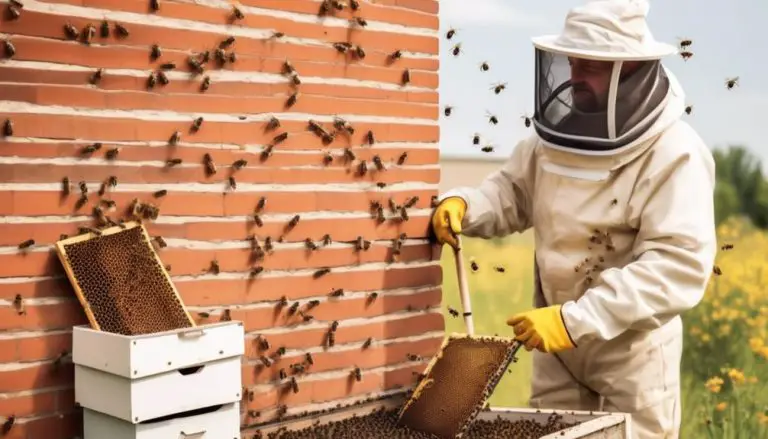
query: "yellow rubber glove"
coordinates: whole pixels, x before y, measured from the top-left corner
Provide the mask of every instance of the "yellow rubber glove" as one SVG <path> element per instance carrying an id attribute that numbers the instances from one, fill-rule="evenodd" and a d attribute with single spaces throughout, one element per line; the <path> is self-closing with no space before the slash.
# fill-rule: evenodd
<path id="1" fill-rule="evenodd" d="M 573 349 L 575 345 L 568 332 L 561 314 L 561 304 L 540 308 L 517 314 L 508 319 L 507 324 L 513 327 L 517 339 L 525 344 L 525 348 L 529 351 L 536 349 L 542 352 L 550 353 Z"/>
<path id="2" fill-rule="evenodd" d="M 461 232 L 461 226 L 467 207 L 465 201 L 459 197 L 450 197 L 443 200 L 436 208 L 431 220 L 433 229 L 437 239 L 440 244 L 448 243 L 454 248 L 458 248 L 458 242 L 456 238 Z"/>

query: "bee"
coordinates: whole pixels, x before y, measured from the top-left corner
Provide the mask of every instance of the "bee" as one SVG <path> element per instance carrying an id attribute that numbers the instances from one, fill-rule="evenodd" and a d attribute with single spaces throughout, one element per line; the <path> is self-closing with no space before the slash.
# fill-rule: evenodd
<path id="1" fill-rule="evenodd" d="M 364 240 L 362 236 L 358 236 L 355 243 L 355 249 L 356 251 L 360 251 L 363 250 L 364 246 Z"/>
<path id="2" fill-rule="evenodd" d="M 26 249 L 34 245 L 35 244 L 35 240 L 33 239 L 29 239 L 19 244 L 18 247 L 20 249 Z"/>
<path id="3" fill-rule="evenodd" d="M 277 31 L 276 31 L 272 33 L 272 38 L 281 38 L 285 36 L 285 33 Z"/>
<path id="4" fill-rule="evenodd" d="M 237 186 L 236 180 L 233 176 L 229 176 L 231 177 L 228 177 L 228 183 L 229 187 L 233 190 L 236 190 Z"/>
<path id="5" fill-rule="evenodd" d="M 205 153 L 203 158 L 205 170 L 207 176 L 211 176 L 217 173 L 217 168 L 213 159 L 209 153 Z"/>
<path id="6" fill-rule="evenodd" d="M 499 94 L 504 90 L 506 89 L 507 83 L 499 83 L 495 85 L 490 88 L 494 90 L 494 93 L 498 95 Z"/>
<path id="7" fill-rule="evenodd" d="M 20 18 L 21 12 L 20 8 L 22 8 L 22 6 L 18 6 L 12 2 L 8 5 L 7 15 L 8 15 L 10 20 L 16 20 Z"/>
<path id="8" fill-rule="evenodd" d="M 329 296 L 334 297 L 340 297 L 344 295 L 344 289 L 342 288 L 335 288 L 337 289 L 333 289 L 329 294 Z"/>
<path id="9" fill-rule="evenodd" d="M 80 152 L 81 152 L 82 155 L 89 155 L 100 149 L 101 149 L 102 145 L 99 141 L 95 143 L 82 148 Z"/>
<path id="10" fill-rule="evenodd" d="M 105 154 L 105 158 L 108 160 L 112 160 L 116 159 L 119 154 L 120 150 L 120 148 L 116 147 L 117 148 L 112 148 L 106 151 Z"/>
<path id="11" fill-rule="evenodd" d="M 163 85 L 167 85 L 170 82 L 165 72 L 161 70 L 156 73 L 158 81 Z"/>
<path id="12" fill-rule="evenodd" d="M 326 335 L 326 346 L 329 347 L 333 347 L 335 344 L 335 333 L 331 331 L 328 331 Z"/>
<path id="13" fill-rule="evenodd" d="M 433 195 L 431 198 L 430 202 L 430 206 L 433 208 L 436 208 L 439 203 L 439 198 L 437 195 Z"/>
<path id="14" fill-rule="evenodd" d="M 403 207 L 406 208 L 410 208 L 414 206 L 419 200 L 419 197 L 417 196 L 412 196 L 404 203 Z"/>
<path id="15" fill-rule="evenodd" d="M 233 161 L 232 168 L 236 170 L 237 170 L 241 169 L 247 165 L 247 160 L 243 159 L 239 159 L 234 162 Z"/>
<path id="16" fill-rule="evenodd" d="M 119 23 L 115 23 L 115 30 L 118 37 L 123 38 L 128 37 L 130 34 L 129 30 L 123 25 Z"/>
<path id="17" fill-rule="evenodd" d="M 229 61 L 231 63 L 235 63 L 237 60 L 237 56 L 235 52 L 230 52 L 227 56 L 227 61 Z"/>
<path id="18" fill-rule="evenodd" d="M 385 168 L 381 159 L 379 155 L 374 155 L 374 156 L 372 159 L 376 167 L 379 171 L 383 171 L 386 169 Z"/>
<path id="19" fill-rule="evenodd" d="M 262 161 L 266 160 L 271 156 L 273 152 L 274 147 L 275 146 L 270 144 L 265 147 L 262 151 L 260 155 L 260 157 Z"/>
<path id="20" fill-rule="evenodd" d="M 331 325 L 330 330 L 334 332 L 338 329 L 339 322 L 336 320 L 334 320 Z"/>
<path id="21" fill-rule="evenodd" d="M 401 79 L 402 85 L 406 85 L 410 83 L 411 79 L 410 70 L 406 68 L 403 72 L 402 75 Z"/>
<path id="22" fill-rule="evenodd" d="M 314 319 L 314 317 L 310 315 L 304 313 L 300 311 L 299 312 L 300 316 L 301 315 L 304 322 L 308 322 Z"/>
<path id="23" fill-rule="evenodd" d="M 200 131 L 199 130 L 204 120 L 203 117 L 197 117 L 193 122 L 191 127 L 191 131 L 194 132 Z"/>
<path id="24" fill-rule="evenodd" d="M 473 136 L 472 141 L 473 145 L 477 145 L 480 143 L 481 137 L 479 133 L 475 133 Z"/>
<path id="25" fill-rule="evenodd" d="M 489 144 L 490 145 L 486 145 L 481 148 L 481 151 L 487 153 L 493 152 L 495 149 L 495 147 L 494 146 Z"/>
<path id="26" fill-rule="evenodd" d="M 409 216 L 405 207 L 404 206 L 400 208 L 400 217 L 402 221 L 407 221 L 409 220 Z"/>
<path id="27" fill-rule="evenodd" d="M 146 86 L 149 90 L 155 87 L 157 80 L 156 76 L 153 71 L 152 73 L 150 73 L 147 79 Z"/>
<path id="28" fill-rule="evenodd" d="M 358 0 L 350 0 L 350 8 L 355 11 L 359 10 L 360 6 L 360 4 Z"/>
<path id="29" fill-rule="evenodd" d="M 456 32 L 456 29 L 452 28 L 446 32 L 446 37 L 448 40 L 452 39 Z"/>
<path id="30" fill-rule="evenodd" d="M 167 190 L 163 189 L 164 190 L 159 190 L 153 193 L 153 196 L 156 198 L 160 198 L 165 196 L 166 194 L 167 196 Z"/>
<path id="31" fill-rule="evenodd" d="M 499 121 L 497 116 L 492 114 L 488 112 L 486 112 L 486 114 L 489 119 L 489 123 L 491 123 L 495 125 L 498 124 Z"/>
<path id="32" fill-rule="evenodd" d="M 159 0 L 150 0 L 150 9 L 155 12 L 159 10 L 160 8 Z"/>
<path id="33" fill-rule="evenodd" d="M 13 123 L 10 119 L 6 119 L 4 123 L 3 130 L 4 136 L 8 137 L 13 136 L 14 130 Z"/>
<path id="34" fill-rule="evenodd" d="M 79 184 L 79 188 L 81 192 L 82 195 L 87 195 L 88 191 L 88 189 L 87 185 L 84 181 L 80 181 Z"/>
<path id="35" fill-rule="evenodd" d="M 407 352 L 406 357 L 409 361 L 417 361 L 421 360 L 421 357 L 415 354 L 409 353 L 408 354 Z"/>
<path id="36" fill-rule="evenodd" d="M 390 197 L 388 201 L 389 206 L 390 210 L 392 213 L 396 213 L 399 207 L 391 197 Z"/>
<path id="37" fill-rule="evenodd" d="M 172 167 L 178 165 L 182 163 L 182 159 L 178 158 L 172 158 L 174 159 L 170 159 L 166 160 L 166 164 L 168 167 Z"/>
<path id="38" fill-rule="evenodd" d="M 211 82 L 211 80 L 209 76 L 206 76 L 201 83 L 201 85 L 200 90 L 203 91 L 203 92 L 208 90 L 210 86 Z"/>
<path id="39" fill-rule="evenodd" d="M 689 105 L 685 107 L 685 113 L 689 115 L 691 114 L 693 107 L 692 105 Z"/>
<path id="40" fill-rule="evenodd" d="M 370 347 L 372 343 L 373 340 L 372 337 L 370 337 L 366 339 L 362 345 L 362 349 L 366 349 Z"/>
<path id="41" fill-rule="evenodd" d="M 378 293 L 376 292 L 371 292 L 367 297 L 367 301 L 369 304 L 375 302 L 378 297 Z"/>
<path id="42" fill-rule="evenodd" d="M 330 0 L 323 0 L 320 5 L 320 7 L 318 11 L 318 16 L 323 16 L 327 14 L 330 12 L 331 4 L 330 5 Z"/>
<path id="43" fill-rule="evenodd" d="M 181 134 L 180 131 L 175 131 L 170 138 L 168 143 L 171 145 L 177 145 L 181 138 Z"/>
<path id="44" fill-rule="evenodd" d="M 306 369 L 304 365 L 302 364 L 291 364 L 290 367 L 293 373 L 296 374 L 302 373 L 305 372 Z"/>
<path id="45" fill-rule="evenodd" d="M 294 315 L 298 309 L 299 305 L 299 302 L 294 302 L 287 311 L 288 315 Z"/>
<path id="46" fill-rule="evenodd" d="M 258 201 L 255 208 L 256 211 L 262 211 L 264 208 L 266 204 L 266 197 L 264 196 L 262 196 Z"/>
<path id="47" fill-rule="evenodd" d="M 379 205 L 376 209 L 376 221 L 380 223 L 383 223 L 386 219 L 384 215 L 383 208 L 380 206 Z"/>
<path id="48" fill-rule="evenodd" d="M 506 269 L 502 266 L 496 266 L 495 265 L 494 270 L 500 273 L 505 273 Z"/>
<path id="49" fill-rule="evenodd" d="M 451 51 L 454 56 L 458 56 L 461 52 L 462 43 L 457 43 L 452 47 Z"/>
<path id="50" fill-rule="evenodd" d="M 327 166 L 331 164 L 333 160 L 333 157 L 330 152 L 325 152 L 323 158 L 323 164 Z"/>
<path id="51" fill-rule="evenodd" d="M 338 52 L 343 54 L 348 52 L 348 50 L 353 46 L 349 43 L 345 42 L 336 42 L 332 44 L 332 47 Z"/>
<path id="52" fill-rule="evenodd" d="M 374 145 L 375 141 L 375 136 L 373 131 L 371 130 L 369 130 L 366 135 L 366 142 L 370 145 Z"/>
<path id="53" fill-rule="evenodd" d="M 98 191 L 98 195 L 102 197 L 105 193 L 107 188 L 107 184 L 106 182 L 102 182 Z"/>
<path id="54" fill-rule="evenodd" d="M 79 36 L 79 30 L 70 23 L 68 21 L 64 26 L 64 31 L 67 38 L 71 40 L 75 40 L 80 37 Z"/>
<path id="55" fill-rule="evenodd" d="M 297 225 L 300 220 L 300 214 L 299 216 L 298 214 L 291 218 L 291 219 L 287 225 L 287 229 L 292 229 Z"/>
<path id="56" fill-rule="evenodd" d="M 311 301 L 307 302 L 307 310 L 309 310 L 319 306 L 320 302 L 319 300 L 315 299 L 313 300 L 309 300 Z"/>
<path id="57" fill-rule="evenodd" d="M 4 52 L 6 56 L 6 57 L 11 58 L 16 54 L 16 49 L 14 45 L 8 40 L 4 40 L 3 44 L 4 46 Z"/>
<path id="58" fill-rule="evenodd" d="M 618 201 L 615 197 L 614 199 L 612 199 L 610 204 L 612 205 L 610 206 L 616 206 L 618 203 Z"/>
<path id="59" fill-rule="evenodd" d="M 453 308 L 449 306 L 448 309 L 449 313 L 455 318 L 456 318 L 459 316 L 459 312 Z"/>
<path id="60" fill-rule="evenodd" d="M 310 251 L 314 251 L 318 249 L 318 246 L 310 239 L 312 238 L 306 238 L 305 241 L 305 245 Z"/>
<path id="61" fill-rule="evenodd" d="M 260 360 L 261 360 L 264 366 L 269 367 L 272 365 L 272 360 L 268 357 L 264 355 L 260 356 Z"/>
<path id="62" fill-rule="evenodd" d="M 289 108 L 296 104 L 297 100 L 298 100 L 299 92 L 297 91 L 290 95 L 285 104 L 287 108 Z"/>
<path id="63" fill-rule="evenodd" d="M 366 161 L 364 160 L 363 160 L 359 163 L 358 168 L 358 173 L 360 176 L 364 176 L 366 175 L 368 170 Z"/>
<path id="64" fill-rule="evenodd" d="M 362 373 L 360 368 L 359 367 L 355 367 L 353 371 L 353 375 L 356 381 L 360 382 L 362 379 Z"/>
<path id="65" fill-rule="evenodd" d="M 89 78 L 89 82 L 90 84 L 95 85 L 99 84 L 103 76 L 104 70 L 103 68 L 98 68 Z"/>
<path id="66" fill-rule="evenodd" d="M 262 350 L 269 350 L 270 348 L 270 344 L 268 340 L 262 335 L 259 335 L 257 339 L 258 339 L 259 347 Z"/>
<path id="67" fill-rule="evenodd" d="M 87 203 L 88 199 L 87 195 L 83 194 L 81 194 L 81 195 L 78 199 L 75 204 L 75 210 L 79 210 L 81 208 Z"/>
<path id="68" fill-rule="evenodd" d="M 279 379 L 282 380 L 286 379 L 287 378 L 287 374 L 283 368 L 282 367 L 279 371 Z"/>
<path id="69" fill-rule="evenodd" d="M 357 45 L 355 48 L 355 54 L 358 58 L 363 59 L 366 57 L 366 53 L 362 46 Z"/>
<path id="70" fill-rule="evenodd" d="M 714 265 L 713 268 L 713 273 L 718 276 L 722 275 L 722 271 L 720 267 L 716 265 Z"/>
<path id="71" fill-rule="evenodd" d="M 264 267 L 260 266 L 256 267 L 254 267 L 250 272 L 250 276 L 253 277 L 257 276 L 258 275 L 264 271 Z"/>
<path id="72" fill-rule="evenodd" d="M 265 130 L 268 131 L 274 130 L 280 127 L 281 125 L 279 119 L 273 116 L 271 116 L 267 122 L 265 126 Z"/>
<path id="73" fill-rule="evenodd" d="M 297 381 L 295 377 L 291 377 L 291 378 L 290 382 L 293 393 L 298 393 L 299 391 L 299 387 Z"/>
<path id="74" fill-rule="evenodd" d="M 20 294 L 16 294 L 13 303 L 14 308 L 16 308 L 18 314 L 21 315 L 26 314 L 26 312 L 25 307 L 23 302 L 23 298 Z"/>
<path id="75" fill-rule="evenodd" d="M 368 23 L 367 22 L 364 18 L 360 17 L 355 17 L 353 20 L 353 24 L 356 24 L 362 27 L 368 26 L 367 25 Z"/>
<path id="76" fill-rule="evenodd" d="M 219 262 L 215 259 L 213 259 L 210 264 L 210 270 L 213 274 L 218 275 L 220 272 L 220 267 Z"/>
<path id="77" fill-rule="evenodd" d="M 693 44 L 693 41 L 691 39 L 687 38 L 681 38 L 679 42 L 679 46 L 681 49 L 682 50 L 687 50 L 688 47 Z"/>
<path id="78" fill-rule="evenodd" d="M 233 7 L 233 12 L 232 10 L 233 17 L 234 19 L 238 20 L 242 20 L 246 17 L 245 16 L 241 10 L 238 7 L 234 6 Z"/>
<path id="79" fill-rule="evenodd" d="M 489 70 L 489 66 L 488 62 L 485 62 L 485 61 L 480 64 L 480 70 L 483 71 L 487 71 Z"/>
<path id="80" fill-rule="evenodd" d="M 355 160 L 356 158 L 355 154 L 352 152 L 350 148 L 344 148 L 343 154 L 345 159 L 350 162 Z"/>
<path id="81" fill-rule="evenodd" d="M 454 107 L 450 106 L 446 105 L 444 108 L 444 114 L 447 118 L 448 117 L 451 115 L 453 108 Z"/>
<path id="82" fill-rule="evenodd" d="M 65 176 L 62 180 L 62 193 L 64 196 L 68 196 L 70 194 L 71 190 L 70 180 L 69 178 Z"/>
<path id="83" fill-rule="evenodd" d="M 403 53 L 402 50 L 398 50 L 400 49 L 396 50 L 390 54 L 389 53 L 388 59 L 392 62 L 396 60 L 401 58 Z"/>
<path id="84" fill-rule="evenodd" d="M 694 55 L 693 52 L 685 50 L 685 51 L 678 52 L 683 60 L 686 61 L 692 57 Z"/>
<path id="85" fill-rule="evenodd" d="M 314 361 L 312 356 L 311 353 L 307 352 L 305 355 L 305 359 L 306 363 L 310 365 L 314 365 Z"/>
<path id="86" fill-rule="evenodd" d="M 85 27 L 83 34 L 82 35 L 83 39 L 83 43 L 87 45 L 90 45 L 92 41 L 96 34 L 96 29 L 94 25 L 90 23 Z"/>
<path id="87" fill-rule="evenodd" d="M 313 277 L 315 278 L 319 278 L 326 275 L 331 272 L 331 269 L 328 267 L 324 267 L 326 268 L 322 268 L 314 272 Z"/>
<path id="88" fill-rule="evenodd" d="M 723 244 L 725 245 L 721 246 L 721 250 L 725 251 L 730 250 L 734 248 L 733 244 Z"/>
<path id="89" fill-rule="evenodd" d="M 331 235 L 329 234 L 325 234 L 321 239 L 323 245 L 326 246 L 331 245 L 332 241 Z"/>
<path id="90" fill-rule="evenodd" d="M 109 37 L 110 33 L 110 29 L 109 24 L 107 20 L 102 20 L 102 21 L 100 25 L 100 37 L 105 38 Z"/>
<path id="91" fill-rule="evenodd" d="M 738 86 L 739 78 L 738 76 L 735 77 L 726 79 L 725 83 L 728 90 L 731 90 L 734 86 Z"/>
<path id="92" fill-rule="evenodd" d="M 109 176 L 107 180 L 107 184 L 112 187 L 116 187 L 117 185 L 117 178 L 114 176 Z"/>

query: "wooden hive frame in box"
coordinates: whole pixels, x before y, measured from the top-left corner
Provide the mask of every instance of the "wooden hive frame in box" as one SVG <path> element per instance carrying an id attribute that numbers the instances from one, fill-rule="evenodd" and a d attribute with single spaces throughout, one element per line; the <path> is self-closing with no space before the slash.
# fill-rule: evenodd
<path id="1" fill-rule="evenodd" d="M 195 322 L 186 309 L 178 292 L 159 257 L 152 246 L 150 237 L 142 224 L 132 221 L 124 224 L 72 237 L 56 242 L 57 254 L 79 301 L 93 329 L 130 335 L 135 335 L 196 326 Z M 114 237 L 124 233 L 125 239 L 134 239 L 128 244 L 130 248 L 93 244 L 89 251 L 98 251 L 97 255 L 89 255 L 88 264 L 95 264 L 92 269 L 84 270 L 73 263 L 74 246 L 105 242 L 105 238 Z M 144 290 L 148 285 L 141 285 L 143 293 L 149 295 L 138 300 L 118 296 L 127 289 L 129 293 L 133 293 L 133 287 L 148 278 L 151 289 L 159 290 L 159 294 Z M 110 272 L 109 262 L 98 258 L 100 257 L 127 258 L 128 273 Z M 93 289 L 93 279 L 85 276 L 103 276 L 106 282 L 103 289 Z M 143 266 L 130 258 L 146 259 Z M 146 269 L 134 273 L 136 267 Z M 109 308 L 110 312 L 101 312 L 104 307 Z M 140 240 L 132 236 L 138 233 Z M 121 274 L 125 276 L 121 279 L 116 278 Z"/>
<path id="2" fill-rule="evenodd" d="M 437 437 L 450 438 L 461 438 L 482 409 L 505 372 L 511 363 L 516 360 L 515 355 L 522 344 L 513 338 L 494 336 L 476 336 L 454 333 L 445 338 L 438 353 L 431 359 L 426 368 L 422 378 L 415 388 L 411 397 L 405 402 L 398 415 L 399 424 L 405 425 L 414 430 L 429 432 Z M 456 406 L 453 414 L 464 418 L 454 420 L 460 423 L 451 428 L 447 419 L 439 426 L 433 409 L 440 407 L 438 413 L 445 418 L 450 418 L 449 410 L 443 408 L 447 402 L 440 397 L 440 391 L 446 386 L 458 386 L 452 381 L 437 381 L 431 378 L 436 367 L 445 357 L 446 350 L 451 344 L 464 340 L 469 340 L 477 342 L 494 344 L 503 350 L 503 354 L 489 374 L 479 378 L 475 381 L 484 383 L 481 388 L 475 389 L 477 393 L 462 395 L 455 398 L 462 407 Z M 462 365 L 456 365 L 450 372 L 462 372 L 463 375 L 450 376 L 459 382 L 467 383 L 469 376 L 475 373 L 484 373 L 480 369 L 471 367 L 464 369 L 459 369 Z M 429 416 L 423 413 L 417 415 L 411 413 L 417 404 L 432 412 Z M 431 425 L 415 426 L 414 422 L 422 422 L 429 417 Z"/>

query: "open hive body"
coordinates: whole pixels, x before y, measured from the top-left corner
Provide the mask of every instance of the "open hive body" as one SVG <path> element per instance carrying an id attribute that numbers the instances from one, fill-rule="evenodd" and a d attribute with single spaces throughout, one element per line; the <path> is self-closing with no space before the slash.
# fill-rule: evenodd
<path id="1" fill-rule="evenodd" d="M 59 258 L 93 329 L 124 335 L 134 335 L 154 333 L 197 326 L 186 310 L 177 290 L 153 248 L 145 228 L 136 221 L 101 230 L 100 234 L 88 233 L 57 241 L 56 247 Z"/>
<path id="2" fill-rule="evenodd" d="M 432 359 L 413 390 L 343 407 L 327 412 L 310 414 L 262 425 L 254 438 L 283 439 L 366 439 L 370 438 L 407 439 L 435 439 L 456 438 L 473 439 L 518 438 L 522 439 L 545 438 L 629 438 L 629 417 L 623 414 L 502 408 L 486 408 L 486 401 L 514 358 L 520 345 L 512 339 L 499 337 L 481 337 L 451 334 L 444 342 L 439 352 Z"/>

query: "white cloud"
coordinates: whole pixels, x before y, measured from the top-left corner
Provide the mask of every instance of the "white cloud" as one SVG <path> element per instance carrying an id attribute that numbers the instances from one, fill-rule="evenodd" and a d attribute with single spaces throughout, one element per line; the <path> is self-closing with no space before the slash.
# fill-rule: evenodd
<path id="1" fill-rule="evenodd" d="M 504 25 L 517 27 L 536 28 L 548 25 L 548 21 L 542 16 L 524 12 L 511 5 L 508 0 L 440 0 L 440 15 L 441 27 L 452 27 L 459 28 L 465 26 L 494 25 Z"/>

